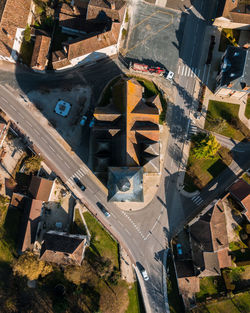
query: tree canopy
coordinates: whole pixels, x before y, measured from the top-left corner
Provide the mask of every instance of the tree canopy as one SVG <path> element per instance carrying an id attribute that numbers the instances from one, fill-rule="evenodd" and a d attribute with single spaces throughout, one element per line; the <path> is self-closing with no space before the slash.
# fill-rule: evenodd
<path id="1" fill-rule="evenodd" d="M 193 139 L 194 147 L 192 151 L 193 154 L 195 158 L 200 159 L 207 159 L 211 158 L 216 154 L 220 147 L 220 145 L 214 136 L 210 134 L 209 135 L 201 133 L 200 133 L 193 137 Z"/>

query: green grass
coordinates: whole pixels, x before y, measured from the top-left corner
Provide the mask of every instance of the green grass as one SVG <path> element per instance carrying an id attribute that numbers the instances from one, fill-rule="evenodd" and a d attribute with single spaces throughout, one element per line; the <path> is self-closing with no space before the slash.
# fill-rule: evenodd
<path id="1" fill-rule="evenodd" d="M 89 212 L 84 212 L 83 214 L 87 225 L 89 230 L 91 234 L 91 247 L 94 253 L 96 253 L 105 258 L 109 258 L 113 264 L 113 265 L 118 267 L 118 245 L 116 241 L 111 237 L 97 221 Z"/>
<path id="2" fill-rule="evenodd" d="M 176 278 L 174 266 L 173 262 L 172 257 L 169 256 L 168 259 L 168 264 L 169 268 L 170 278 L 167 278 L 167 286 L 168 298 L 170 310 L 171 313 L 180 313 L 184 312 L 182 300 L 179 294 L 179 292 Z"/>
<path id="3" fill-rule="evenodd" d="M 139 301 L 138 294 L 138 283 L 136 282 L 130 287 L 132 288 L 128 289 L 129 303 L 128 307 L 125 313 L 140 313 Z"/>
<path id="4" fill-rule="evenodd" d="M 249 175 L 245 173 L 245 174 L 242 175 L 243 180 L 245 180 L 250 186 L 250 176 Z"/>
<path id="5" fill-rule="evenodd" d="M 23 63 L 29 66 L 30 66 L 32 55 L 33 53 L 34 43 L 33 41 L 27 42 L 24 40 L 23 40 L 20 51 L 19 58 L 20 59 L 21 59 Z"/>
<path id="6" fill-rule="evenodd" d="M 224 52 L 226 49 L 228 45 L 233 45 L 233 44 L 232 40 L 235 39 L 235 43 L 238 43 L 240 34 L 240 30 L 232 29 L 223 29 L 221 33 L 221 35 L 219 47 L 219 51 Z M 230 35 L 231 40 L 226 37 L 228 35 Z"/>
<path id="7" fill-rule="evenodd" d="M 217 153 L 213 158 L 209 159 L 196 159 L 192 154 L 192 147 L 191 145 L 190 153 L 187 165 L 187 169 L 184 180 L 184 189 L 189 192 L 192 192 L 196 190 L 200 190 L 206 186 L 210 181 L 218 176 L 222 171 L 226 169 L 229 164 L 231 163 L 232 159 L 231 155 L 229 154 L 229 150 L 223 147 L 221 147 Z"/>
<path id="8" fill-rule="evenodd" d="M 246 292 L 244 293 L 238 294 L 229 299 L 214 302 L 209 304 L 205 304 L 191 311 L 194 313 L 199 313 L 203 312 L 210 313 L 246 313 L 250 312 L 250 292 Z"/>
<path id="9" fill-rule="evenodd" d="M 250 97 L 248 97 L 246 106 L 245 113 L 246 118 L 250 119 Z"/>
<path id="10" fill-rule="evenodd" d="M 231 138 L 241 141 L 246 137 L 250 135 L 250 132 L 244 124 L 239 120 L 238 115 L 239 109 L 239 105 L 230 103 L 216 101 L 210 100 L 209 103 L 208 110 L 205 123 L 205 129 L 212 131 Z"/>
<path id="11" fill-rule="evenodd" d="M 214 277 L 209 276 L 211 277 L 205 277 L 200 279 L 200 292 L 198 293 L 196 293 L 196 298 L 198 302 L 204 301 L 207 298 L 205 297 L 215 296 L 221 291 L 225 291 L 224 285 L 222 277 L 218 276 Z"/>

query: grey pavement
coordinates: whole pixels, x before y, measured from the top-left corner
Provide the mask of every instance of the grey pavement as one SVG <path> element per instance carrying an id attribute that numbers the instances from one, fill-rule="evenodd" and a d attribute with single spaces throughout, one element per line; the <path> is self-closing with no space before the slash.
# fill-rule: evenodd
<path id="1" fill-rule="evenodd" d="M 16 96 L 4 88 L 5 83 L 15 88 L 20 88 L 24 93 L 30 90 L 41 87 L 52 88 L 60 84 L 66 87 L 73 84 L 82 82 L 91 86 L 94 94 L 93 101 L 94 106 L 101 91 L 109 79 L 122 72 L 113 60 L 107 60 L 91 66 L 74 69 L 64 73 L 39 75 L 28 72 L 20 67 L 14 72 L 0 72 L 0 102 L 0 106 L 18 125 L 48 161 L 53 170 L 64 180 L 103 224 L 126 249 L 134 262 L 140 262 L 146 269 L 150 278 L 145 284 L 148 299 L 152 312 L 165 313 L 165 302 L 163 289 L 162 266 L 164 252 L 171 237 L 179 229 L 195 214 L 199 213 L 208 201 L 212 201 L 216 196 L 225 190 L 227 182 L 232 182 L 243 169 L 249 167 L 248 153 L 234 152 L 234 162 L 231 167 L 222 173 L 213 184 L 217 186 L 210 185 L 201 192 L 198 198 L 188 199 L 181 194 L 177 187 L 178 176 L 182 167 L 183 146 L 187 138 L 190 121 L 190 112 L 193 106 L 193 93 L 196 77 L 191 75 L 188 80 L 185 75 L 177 75 L 174 85 L 175 102 L 169 105 L 167 113 L 167 120 L 170 131 L 164 163 L 164 168 L 157 194 L 148 206 L 135 212 L 123 212 L 115 204 L 107 202 L 106 192 L 97 182 L 86 166 L 77 156 L 67 152 L 53 137 L 50 133 L 39 124 L 20 102 L 16 101 Z M 203 30 L 206 26 L 204 19 L 209 20 L 212 15 L 211 1 L 196 1 L 195 11 L 185 13 L 185 34 L 189 39 L 182 42 L 180 54 L 185 65 L 200 67 L 200 55 L 202 48 Z M 109 219 L 105 218 L 96 205 L 99 200 L 112 213 Z M 78 177 L 86 187 L 86 191 L 80 191 L 74 182 L 74 177 Z M 180 52 L 176 48 L 174 57 L 177 61 Z M 198 25 L 201 29 L 201 33 L 195 31 Z M 199 13 L 199 18 L 195 16 Z"/>

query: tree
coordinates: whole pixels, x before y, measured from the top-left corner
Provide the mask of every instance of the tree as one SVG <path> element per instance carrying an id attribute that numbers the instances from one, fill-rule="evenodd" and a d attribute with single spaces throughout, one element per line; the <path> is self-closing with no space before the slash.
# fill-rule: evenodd
<path id="1" fill-rule="evenodd" d="M 199 134 L 194 138 L 193 143 L 194 141 L 194 147 L 192 152 L 194 157 L 197 159 L 207 159 L 211 158 L 216 154 L 220 147 L 220 144 L 219 144 L 214 136 L 210 134 L 209 135 L 203 134 Z"/>
<path id="2" fill-rule="evenodd" d="M 31 38 L 31 29 L 29 25 L 27 25 L 24 31 L 24 38 L 26 42 L 30 42 Z"/>
<path id="3" fill-rule="evenodd" d="M 24 164 L 25 168 L 25 174 L 28 174 L 36 172 L 40 169 L 41 165 L 42 158 L 40 156 L 36 155 L 32 156 L 25 160 Z"/>
<path id="4" fill-rule="evenodd" d="M 29 280 L 33 280 L 38 279 L 40 275 L 41 276 L 43 277 L 47 275 L 51 272 L 53 271 L 53 269 L 51 265 L 46 263 L 43 261 L 39 261 L 35 255 L 31 252 L 26 252 L 18 258 L 13 267 L 13 272 L 18 275 L 22 276 L 26 276 Z"/>

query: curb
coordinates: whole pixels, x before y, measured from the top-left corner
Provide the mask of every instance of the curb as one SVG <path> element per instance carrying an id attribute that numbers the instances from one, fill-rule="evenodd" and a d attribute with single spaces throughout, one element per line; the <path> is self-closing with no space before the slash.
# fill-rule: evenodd
<path id="1" fill-rule="evenodd" d="M 167 259 L 168 253 L 170 249 L 168 248 L 164 251 L 163 260 L 163 289 L 164 297 L 165 307 L 165 311 L 166 313 L 170 313 L 169 302 L 168 303 L 167 286 L 166 274 L 167 268 Z"/>

